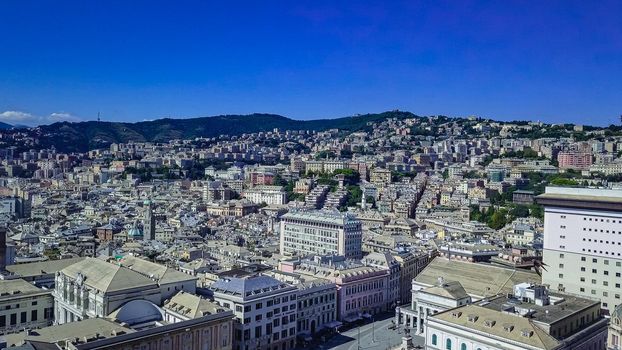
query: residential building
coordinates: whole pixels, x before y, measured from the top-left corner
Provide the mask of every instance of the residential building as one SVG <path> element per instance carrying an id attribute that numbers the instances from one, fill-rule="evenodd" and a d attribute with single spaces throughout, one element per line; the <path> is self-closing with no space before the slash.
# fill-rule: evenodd
<path id="1" fill-rule="evenodd" d="M 585 152 L 559 152 L 557 156 L 558 163 L 560 169 L 589 170 L 592 164 L 592 154 Z"/>
<path id="2" fill-rule="evenodd" d="M 362 242 L 362 230 L 361 221 L 351 214 L 324 210 L 295 210 L 281 216 L 280 237 L 280 250 L 283 255 L 299 255 L 303 256 L 312 254 L 329 255 L 342 255 L 348 258 L 360 258 L 362 254 L 361 246 Z"/>

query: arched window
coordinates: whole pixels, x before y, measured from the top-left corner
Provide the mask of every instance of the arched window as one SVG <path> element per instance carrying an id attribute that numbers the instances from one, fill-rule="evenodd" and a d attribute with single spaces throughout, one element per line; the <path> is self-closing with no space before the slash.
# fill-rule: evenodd
<path id="1" fill-rule="evenodd" d="M 446 342 L 446 350 L 451 350 L 452 348 L 452 344 L 451 339 L 447 339 Z"/>
<path id="2" fill-rule="evenodd" d="M 464 343 L 462 343 L 461 346 L 461 350 L 467 350 L 467 345 Z"/>
<path id="3" fill-rule="evenodd" d="M 437 336 L 438 335 L 434 334 L 432 336 L 432 345 L 437 345 Z"/>

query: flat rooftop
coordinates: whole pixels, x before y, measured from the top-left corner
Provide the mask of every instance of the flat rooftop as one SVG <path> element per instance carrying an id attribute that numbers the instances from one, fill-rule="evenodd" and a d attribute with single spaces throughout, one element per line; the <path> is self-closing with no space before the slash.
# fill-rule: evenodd
<path id="1" fill-rule="evenodd" d="M 440 276 L 446 281 L 455 281 L 460 282 L 469 295 L 479 298 L 501 294 L 513 293 L 513 286 L 517 284 L 525 282 L 537 284 L 541 284 L 541 277 L 533 271 L 514 269 L 486 264 L 465 262 L 454 260 L 450 260 L 440 257 L 435 257 L 421 273 L 415 277 L 415 281 L 426 286 L 435 286 Z"/>
<path id="2" fill-rule="evenodd" d="M 622 190 L 601 189 L 581 188 L 553 187 L 546 187 L 545 193 L 536 197 L 537 203 L 547 206 L 554 206 L 584 209 L 594 209 L 618 211 L 622 211 Z"/>

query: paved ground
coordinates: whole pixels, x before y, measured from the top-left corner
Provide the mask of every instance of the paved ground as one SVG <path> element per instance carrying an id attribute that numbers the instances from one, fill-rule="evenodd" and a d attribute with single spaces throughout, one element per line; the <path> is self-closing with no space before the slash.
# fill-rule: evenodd
<path id="1" fill-rule="evenodd" d="M 307 349 L 312 349 L 325 350 L 329 349 L 346 350 L 385 350 L 401 343 L 403 334 L 403 329 L 392 330 L 388 329 L 394 316 L 388 314 L 374 322 L 366 324 L 337 334 L 325 342 L 321 342 L 310 345 Z M 413 336 L 413 343 L 416 345 L 424 345 L 424 338 L 417 336 Z"/>

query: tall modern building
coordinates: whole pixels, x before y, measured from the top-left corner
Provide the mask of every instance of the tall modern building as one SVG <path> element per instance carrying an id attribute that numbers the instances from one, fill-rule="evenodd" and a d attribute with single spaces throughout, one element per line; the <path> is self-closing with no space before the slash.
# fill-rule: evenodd
<path id="1" fill-rule="evenodd" d="M 155 240 L 155 233 L 156 227 L 155 222 L 155 218 L 153 214 L 153 206 L 151 200 L 146 200 L 144 203 L 144 210 L 143 233 L 143 239 L 148 241 L 149 240 Z"/>
<path id="2" fill-rule="evenodd" d="M 621 303 L 622 287 L 622 190 L 547 187 L 546 192 L 535 199 L 545 207 L 544 221 L 544 242 L 543 261 L 548 265 L 543 272 L 543 283 L 550 285 L 551 289 L 601 300 L 603 309 L 610 312 Z"/>
<path id="3" fill-rule="evenodd" d="M 282 216 L 281 226 L 280 247 L 281 254 L 288 255 L 337 255 L 344 256 L 349 259 L 357 259 L 362 257 L 362 228 L 361 221 L 351 214 L 335 211 L 315 210 L 299 211 L 292 211 Z"/>

